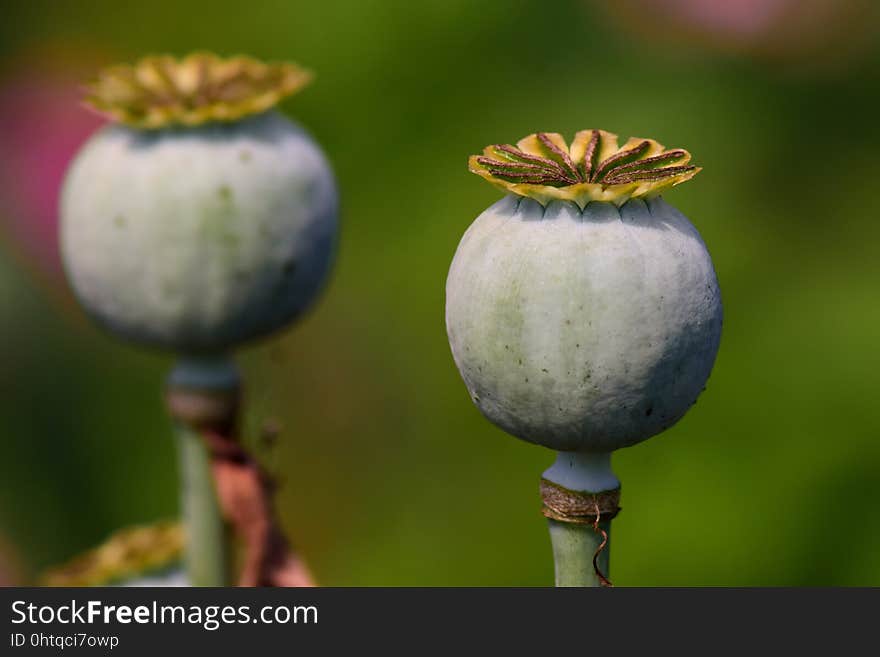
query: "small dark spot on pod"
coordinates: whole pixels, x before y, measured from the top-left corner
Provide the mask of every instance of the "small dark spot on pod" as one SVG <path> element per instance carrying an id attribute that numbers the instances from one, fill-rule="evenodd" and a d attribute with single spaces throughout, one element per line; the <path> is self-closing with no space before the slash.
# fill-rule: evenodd
<path id="1" fill-rule="evenodd" d="M 233 194 L 231 187 L 225 184 L 220 186 L 217 190 L 217 194 L 223 202 L 228 202 L 232 200 Z"/>
<path id="2" fill-rule="evenodd" d="M 296 260 L 291 259 L 284 262 L 282 266 L 282 274 L 285 276 L 289 276 L 296 272 L 297 266 Z"/>

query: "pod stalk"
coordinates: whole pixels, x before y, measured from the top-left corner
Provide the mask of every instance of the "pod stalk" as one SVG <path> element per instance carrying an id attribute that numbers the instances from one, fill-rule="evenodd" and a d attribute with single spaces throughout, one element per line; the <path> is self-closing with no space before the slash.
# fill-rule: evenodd
<path id="1" fill-rule="evenodd" d="M 231 532 L 224 519 L 213 471 L 211 448 L 205 437 L 210 434 L 234 435 L 237 423 L 240 389 L 240 380 L 234 365 L 225 359 L 211 360 L 181 360 L 169 376 L 166 400 L 169 412 L 174 421 L 180 461 L 181 495 L 181 509 L 186 533 L 185 564 L 190 586 L 227 586 L 233 584 L 231 562 Z"/>
<path id="2" fill-rule="evenodd" d="M 611 524 L 610 520 L 600 522 L 595 530 L 593 525 L 580 525 L 548 519 L 549 530 L 553 549 L 555 582 L 555 587 L 612 587 L 609 578 L 610 534 Z"/>
<path id="3" fill-rule="evenodd" d="M 548 521 L 554 558 L 556 587 L 610 587 L 609 573 L 611 521 L 619 511 L 620 483 L 610 468 L 610 454 L 559 452 L 556 462 L 544 474 L 541 481 L 542 511 Z"/>

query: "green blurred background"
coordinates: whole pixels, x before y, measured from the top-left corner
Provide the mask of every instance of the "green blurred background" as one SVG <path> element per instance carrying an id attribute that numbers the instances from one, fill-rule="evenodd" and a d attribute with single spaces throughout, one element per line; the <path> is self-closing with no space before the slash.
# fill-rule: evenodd
<path id="1" fill-rule="evenodd" d="M 689 148 L 705 171 L 666 196 L 698 226 L 713 255 L 726 307 L 721 351 L 708 388 L 692 411 L 666 434 L 615 454 L 614 468 L 623 482 L 623 511 L 614 524 L 612 575 L 618 585 L 880 585 L 880 443 L 878 327 L 880 320 L 880 222 L 877 106 L 880 77 L 876 12 L 869 3 L 812 0 L 793 12 L 787 1 L 630 0 L 612 10 L 602 2 L 577 1 L 353 0 L 234 2 L 5 0 L 0 34 L 0 554 L 19 581 L 104 539 L 113 529 L 177 514 L 175 450 L 160 395 L 171 358 L 117 343 L 88 324 L 72 301 L 58 269 L 52 208 L 62 165 L 93 124 L 76 103 L 75 85 L 102 65 L 151 53 L 203 49 L 298 61 L 318 73 L 315 83 L 283 106 L 319 140 L 335 167 L 342 191 L 344 221 L 337 268 L 322 300 L 308 317 L 286 333 L 239 353 L 248 383 L 250 441 L 273 418 L 283 427 L 279 442 L 262 456 L 283 483 L 279 503 L 285 527 L 324 585 L 547 585 L 553 582 L 550 548 L 537 490 L 538 476 L 554 460 L 550 451 L 513 440 L 486 422 L 471 403 L 450 357 L 443 320 L 445 275 L 458 241 L 469 224 L 499 194 L 466 169 L 466 157 L 490 143 L 508 142 L 540 129 L 564 134 L 595 126 Z"/>

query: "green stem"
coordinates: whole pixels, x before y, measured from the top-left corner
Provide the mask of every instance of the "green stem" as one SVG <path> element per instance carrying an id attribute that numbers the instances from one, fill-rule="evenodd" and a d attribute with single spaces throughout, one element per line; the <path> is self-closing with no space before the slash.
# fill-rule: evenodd
<path id="1" fill-rule="evenodd" d="M 169 411 L 175 422 L 180 463 L 181 497 L 181 508 L 186 534 L 185 562 L 190 586 L 232 586 L 230 533 L 225 524 L 218 499 L 212 468 L 212 459 L 206 439 L 210 434 L 235 435 L 238 414 L 239 376 L 234 364 L 224 358 L 211 359 L 181 360 L 173 370 L 169 379 L 166 399 Z"/>
<path id="2" fill-rule="evenodd" d="M 601 534 L 595 532 L 592 526 L 567 523 L 549 519 L 548 522 L 553 550 L 555 571 L 555 586 L 560 587 L 597 587 L 602 585 L 593 567 L 593 556 L 603 540 Z M 605 577 L 609 577 L 609 563 L 610 545 L 606 544 L 597 560 L 598 567 Z M 604 530 L 610 538 L 610 521 L 599 522 L 599 528 Z"/>
<path id="3" fill-rule="evenodd" d="M 226 530 L 218 502 L 211 470 L 210 456 L 201 434 L 181 423 L 176 423 L 180 463 L 181 491 L 181 506 L 186 534 L 185 564 L 190 586 L 225 586 L 229 584 L 229 556 L 227 548 Z"/>
<path id="4" fill-rule="evenodd" d="M 578 524 L 549 518 L 548 522 L 554 558 L 555 582 L 557 587 L 596 587 L 604 584 L 596 571 L 596 566 L 605 578 L 609 577 L 610 542 L 611 520 L 601 520 L 596 529 L 590 524 Z M 588 453 L 560 451 L 554 464 L 543 473 L 543 478 L 570 491 L 586 495 L 592 495 L 619 489 L 620 483 L 611 469 L 611 453 Z M 594 564 L 594 558 L 604 539 L 605 543 Z"/>

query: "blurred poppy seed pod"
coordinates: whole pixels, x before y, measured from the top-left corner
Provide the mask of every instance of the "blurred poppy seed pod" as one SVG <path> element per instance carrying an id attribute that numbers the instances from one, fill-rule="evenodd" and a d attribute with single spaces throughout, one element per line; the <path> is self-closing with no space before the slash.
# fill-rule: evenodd
<path id="1" fill-rule="evenodd" d="M 92 86 L 88 103 L 116 121 L 95 134 L 82 148 L 66 175 L 61 202 L 61 245 L 64 264 L 75 293 L 89 314 L 113 333 L 131 341 L 187 353 L 220 352 L 283 327 L 308 307 L 320 290 L 331 265 L 337 230 L 338 193 L 332 172 L 318 145 L 298 126 L 270 108 L 282 98 L 300 89 L 310 75 L 292 64 L 266 64 L 244 57 L 224 59 L 202 52 L 178 60 L 168 57 L 148 57 L 134 66 L 109 68 Z"/>
<path id="2" fill-rule="evenodd" d="M 470 169 L 509 194 L 480 215 L 463 236 L 451 264 L 446 287 L 446 324 L 453 357 L 474 403 L 489 420 L 513 436 L 560 451 L 558 462 L 543 475 L 550 485 L 544 497 L 547 517 L 571 522 L 570 509 L 593 512 L 590 500 L 559 494 L 559 488 L 578 493 L 616 490 L 620 485 L 610 468 L 610 452 L 652 437 L 678 421 L 701 394 L 712 368 L 720 341 L 722 310 L 719 289 L 710 256 L 695 227 L 678 211 L 659 197 L 661 191 L 693 177 L 700 169 L 689 164 L 690 155 L 682 149 L 668 150 L 651 139 L 632 139 L 619 149 L 616 135 L 598 129 L 579 132 L 570 146 L 559 134 L 536 133 L 513 145 L 492 145 L 470 160 Z M 596 522 L 614 517 L 616 498 L 594 514 Z"/>

